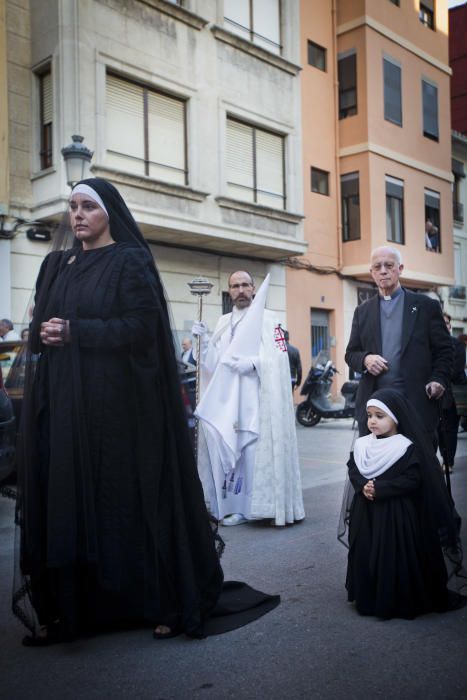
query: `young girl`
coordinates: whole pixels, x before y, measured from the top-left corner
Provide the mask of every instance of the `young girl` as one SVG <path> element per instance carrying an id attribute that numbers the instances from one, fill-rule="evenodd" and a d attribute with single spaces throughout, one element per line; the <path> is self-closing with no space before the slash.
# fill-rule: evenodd
<path id="1" fill-rule="evenodd" d="M 423 443 L 422 431 L 412 407 L 402 395 L 392 389 L 383 389 L 374 393 L 367 405 L 369 435 L 357 439 L 348 464 L 349 478 L 355 492 L 349 511 L 349 547 L 346 583 L 349 601 L 355 601 L 358 613 L 388 619 L 394 617 L 411 619 L 422 614 L 435 611 L 440 612 L 460 607 L 467 602 L 467 598 L 446 589 L 448 577 L 440 540 L 440 527 L 446 541 L 456 546 L 456 533 L 452 515 L 452 510 L 439 466 Z"/>

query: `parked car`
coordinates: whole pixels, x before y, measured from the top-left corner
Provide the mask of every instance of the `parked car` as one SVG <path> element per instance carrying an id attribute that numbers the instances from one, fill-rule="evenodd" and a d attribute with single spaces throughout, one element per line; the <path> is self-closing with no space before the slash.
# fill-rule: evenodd
<path id="1" fill-rule="evenodd" d="M 16 421 L 12 401 L 5 388 L 2 369 L 2 362 L 7 360 L 6 354 L 2 352 L 3 348 L 0 348 L 0 484 L 9 478 L 14 471 L 15 467 Z"/>
<path id="2" fill-rule="evenodd" d="M 19 425 L 23 395 L 26 364 L 26 341 L 5 341 L 0 344 L 0 365 L 2 368 L 5 388 L 12 402 L 17 429 Z"/>

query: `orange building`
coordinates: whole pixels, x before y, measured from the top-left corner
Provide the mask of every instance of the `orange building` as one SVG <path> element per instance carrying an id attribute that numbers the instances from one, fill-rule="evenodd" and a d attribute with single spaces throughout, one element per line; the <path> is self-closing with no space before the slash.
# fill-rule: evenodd
<path id="1" fill-rule="evenodd" d="M 292 342 L 299 347 L 306 368 L 319 349 L 328 346 L 339 370 L 345 375 L 344 354 L 355 306 L 373 291 L 368 270 L 371 249 L 387 243 L 400 250 L 405 267 L 403 284 L 414 289 L 427 290 L 453 283 L 452 198 L 448 38 L 448 0 L 318 0 L 301 2 L 302 121 L 303 145 L 305 237 L 309 251 L 287 273 L 287 317 Z"/>

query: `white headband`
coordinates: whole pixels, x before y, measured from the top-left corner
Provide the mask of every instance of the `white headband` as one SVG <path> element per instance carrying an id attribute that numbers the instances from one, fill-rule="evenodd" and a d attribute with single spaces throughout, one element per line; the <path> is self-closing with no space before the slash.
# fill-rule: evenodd
<path id="1" fill-rule="evenodd" d="M 395 423 L 397 426 L 398 421 L 396 417 L 390 409 L 381 401 L 377 399 L 369 399 L 366 404 L 367 408 L 371 406 L 379 408 L 387 414 Z"/>
<path id="2" fill-rule="evenodd" d="M 103 201 L 97 192 L 93 188 L 86 184 L 77 184 L 73 189 L 71 195 L 76 194 L 83 194 L 89 196 L 93 200 L 103 209 L 109 219 L 108 212 Z"/>

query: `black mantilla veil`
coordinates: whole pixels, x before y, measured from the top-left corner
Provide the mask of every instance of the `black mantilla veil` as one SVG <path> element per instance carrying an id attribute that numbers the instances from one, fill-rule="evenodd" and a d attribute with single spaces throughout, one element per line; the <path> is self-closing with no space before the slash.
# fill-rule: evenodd
<path id="1" fill-rule="evenodd" d="M 19 534 L 12 610 L 35 635 L 39 626 L 60 624 L 60 635 L 66 637 L 111 624 L 145 623 L 164 624 L 196 637 L 211 633 L 209 616 L 219 608 L 219 596 L 225 588 L 219 558 L 223 545 L 208 515 L 189 438 L 169 314 L 163 287 L 148 245 L 118 190 L 100 177 L 80 182 L 92 188 L 101 198 L 108 212 L 111 236 L 115 244 L 86 251 L 71 233 L 68 214 L 56 234 L 53 251 L 44 259 L 37 281 L 34 312 L 30 326 L 19 454 L 17 520 Z M 250 588 L 242 608 L 228 610 L 241 613 L 240 619 L 217 623 L 217 632 L 227 631 L 269 611 L 279 600 L 262 594 L 255 598 Z M 71 341 L 62 347 L 44 347 L 40 339 L 40 324 L 54 317 L 70 320 Z"/>
<path id="2" fill-rule="evenodd" d="M 467 573 L 463 568 L 463 558 L 462 545 L 459 534 L 460 528 L 460 520 L 449 495 L 439 463 L 431 445 L 427 444 L 426 434 L 413 406 L 399 391 L 387 388 L 378 390 L 372 394 L 371 399 L 376 399 L 384 403 L 398 419 L 398 432 L 408 438 L 415 446 L 420 459 L 421 495 L 422 511 L 438 531 L 451 585 L 459 590 L 467 586 Z M 347 475 L 338 528 L 338 539 L 347 547 L 347 538 L 350 509 L 355 492 Z"/>

